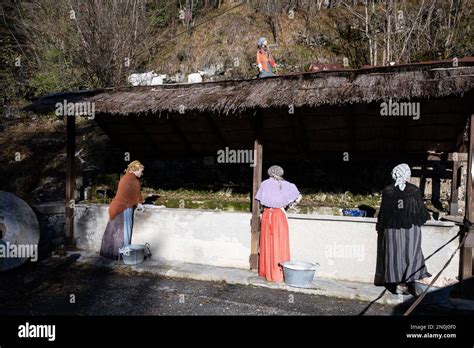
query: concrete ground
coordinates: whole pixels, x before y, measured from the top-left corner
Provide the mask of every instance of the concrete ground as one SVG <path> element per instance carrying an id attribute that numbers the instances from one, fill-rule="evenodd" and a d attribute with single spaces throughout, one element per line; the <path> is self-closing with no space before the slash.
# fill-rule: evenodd
<path id="1" fill-rule="evenodd" d="M 91 253 L 70 253 L 69 257 L 55 257 L 36 263 L 31 263 L 12 271 L 0 274 L 0 281 L 10 286 L 0 288 L 0 315 L 209 315 L 360 315 L 400 315 L 408 308 L 408 304 L 388 304 L 385 298 L 381 303 L 369 304 L 366 299 L 374 300 L 381 293 L 379 287 L 372 298 L 369 285 L 325 280 L 316 280 L 312 289 L 300 289 L 266 282 L 249 271 L 180 263 L 172 264 L 157 260 L 145 262 L 141 265 L 131 267 L 101 258 Z M 473 314 L 465 307 L 423 305 L 414 314 Z"/>

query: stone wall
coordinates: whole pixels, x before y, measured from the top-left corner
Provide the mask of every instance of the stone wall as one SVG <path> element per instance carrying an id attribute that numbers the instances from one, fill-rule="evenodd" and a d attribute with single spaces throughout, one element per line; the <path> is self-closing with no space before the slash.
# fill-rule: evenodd
<path id="1" fill-rule="evenodd" d="M 149 206 L 145 212 L 135 212 L 134 231 L 132 241 L 139 244 L 150 243 L 153 255 L 163 259 L 225 267 L 232 267 L 245 269 L 249 267 L 250 244 L 250 213 L 213 211 L 207 210 L 162 208 Z M 321 277 L 372 283 L 376 264 L 377 237 L 374 218 L 358 218 L 338 216 L 295 214 L 289 214 L 291 257 L 295 259 L 319 263 L 320 267 L 318 273 Z M 103 233 L 108 220 L 107 205 L 87 205 L 77 204 L 75 216 L 75 235 L 77 248 L 99 252 Z M 425 258 L 455 235 L 459 230 L 452 222 L 429 221 L 423 228 L 422 246 Z M 55 207 L 49 205 L 38 210 L 51 215 L 42 219 L 51 224 L 50 238 L 59 238 L 64 227 L 64 220 L 60 213 L 64 210 L 61 204 Z M 428 270 L 434 275 L 440 270 L 459 243 L 455 240 L 427 261 Z M 458 268 L 458 256 L 457 254 L 440 279 L 457 277 Z"/>

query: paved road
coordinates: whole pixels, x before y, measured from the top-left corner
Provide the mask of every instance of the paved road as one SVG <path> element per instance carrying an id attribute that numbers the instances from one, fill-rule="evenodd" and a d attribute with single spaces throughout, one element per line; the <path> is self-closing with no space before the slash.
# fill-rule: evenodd
<path id="1" fill-rule="evenodd" d="M 231 285 L 221 282 L 211 282 L 161 277 L 157 275 L 130 271 L 126 266 L 109 269 L 77 264 L 70 258 L 52 258 L 45 261 L 26 265 L 12 272 L 0 274 L 0 283 L 7 286 L 0 286 L 0 315 L 184 315 L 358 315 L 368 306 L 367 302 L 326 297 L 244 285 Z M 402 308 L 387 305 L 373 304 L 365 315 L 400 315 Z M 436 308 L 421 308 L 419 314 L 433 314 Z"/>
<path id="2" fill-rule="evenodd" d="M 10 285 L 0 287 L 0 314 L 27 315 L 67 314 L 78 315 L 357 315 L 367 306 L 366 302 L 339 299 L 243 285 L 230 285 L 223 282 L 211 282 L 161 277 L 156 275 L 131 272 L 125 266 L 113 270 L 76 264 L 63 258 L 49 260 L 34 264 L 29 264 L 16 271 L 0 275 L 0 283 Z M 373 305 L 368 313 L 376 315 L 390 315 L 393 307 L 385 305 Z"/>

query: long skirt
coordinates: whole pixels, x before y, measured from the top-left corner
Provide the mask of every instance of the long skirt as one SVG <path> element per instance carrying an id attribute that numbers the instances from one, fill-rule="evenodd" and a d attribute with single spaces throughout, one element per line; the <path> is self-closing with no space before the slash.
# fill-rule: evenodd
<path id="1" fill-rule="evenodd" d="M 424 258 L 421 247 L 421 227 L 413 225 L 410 229 L 387 229 L 379 233 L 378 240 L 377 260 L 375 280 L 374 281 L 375 285 L 380 285 L 406 283 L 425 278 L 431 276 L 426 267 Z"/>
<path id="2" fill-rule="evenodd" d="M 119 255 L 119 249 L 130 244 L 131 240 L 133 223 L 133 208 L 127 208 L 116 216 L 113 220 L 109 220 L 103 236 L 100 253 L 101 256 L 112 259 L 118 259 Z"/>
<path id="3" fill-rule="evenodd" d="M 287 217 L 283 209 L 277 208 L 267 208 L 263 211 L 261 226 L 260 246 L 259 269 L 259 275 L 266 278 L 269 281 L 283 281 L 283 271 L 279 263 L 290 260 L 289 231 Z"/>
<path id="4" fill-rule="evenodd" d="M 263 70 L 259 73 L 259 77 L 262 78 L 273 76 L 273 72 L 272 67 L 269 62 L 266 62 L 266 67 L 263 67 Z"/>

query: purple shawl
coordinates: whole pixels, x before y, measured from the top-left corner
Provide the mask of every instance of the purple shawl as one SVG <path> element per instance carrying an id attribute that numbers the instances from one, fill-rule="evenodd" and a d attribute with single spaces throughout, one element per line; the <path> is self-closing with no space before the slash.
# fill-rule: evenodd
<path id="1" fill-rule="evenodd" d="M 295 185 L 287 181 L 283 180 L 277 180 L 273 178 L 266 179 L 261 184 L 255 197 L 263 206 L 274 208 L 284 208 L 289 204 L 293 202 L 299 197 L 300 193 Z"/>

